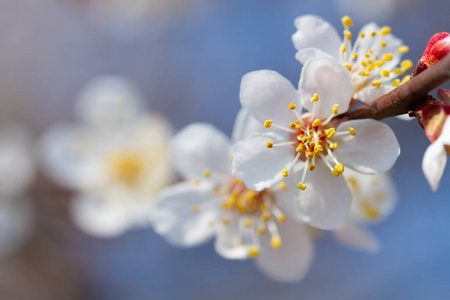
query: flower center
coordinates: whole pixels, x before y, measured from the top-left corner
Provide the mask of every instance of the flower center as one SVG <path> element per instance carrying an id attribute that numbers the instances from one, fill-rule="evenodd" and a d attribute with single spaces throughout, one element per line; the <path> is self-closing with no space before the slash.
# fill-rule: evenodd
<path id="1" fill-rule="evenodd" d="M 136 184 L 139 180 L 144 171 L 145 167 L 145 160 L 142 155 L 134 151 L 126 150 L 117 150 L 110 155 L 107 160 L 107 165 L 112 179 L 121 183 L 128 186 L 132 186 Z"/>

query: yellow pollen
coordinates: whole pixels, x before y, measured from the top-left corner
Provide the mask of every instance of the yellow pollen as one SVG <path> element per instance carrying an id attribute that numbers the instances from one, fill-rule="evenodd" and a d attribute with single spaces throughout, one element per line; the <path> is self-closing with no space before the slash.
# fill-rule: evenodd
<path id="1" fill-rule="evenodd" d="M 412 61 L 408 59 L 409 60 L 406 60 L 402 61 L 400 65 L 402 70 L 405 71 L 406 71 L 412 68 L 413 66 L 413 65 Z"/>
<path id="2" fill-rule="evenodd" d="M 264 213 L 261 215 L 261 219 L 264 221 L 268 221 L 270 218 L 270 214 L 268 213 Z"/>
<path id="3" fill-rule="evenodd" d="M 344 27 L 344 28 L 348 29 L 349 27 L 353 26 L 353 22 L 351 18 L 348 16 L 343 16 L 341 20 Z"/>
<path id="4" fill-rule="evenodd" d="M 194 212 L 198 212 L 199 208 L 199 206 L 195 204 L 191 206 L 191 210 Z"/>
<path id="5" fill-rule="evenodd" d="M 279 182 L 278 185 L 282 190 L 287 190 L 288 189 L 288 185 L 284 182 Z"/>
<path id="6" fill-rule="evenodd" d="M 397 51 L 400 53 L 408 53 L 409 51 L 409 47 L 405 45 L 403 45 L 399 47 Z"/>
<path id="7" fill-rule="evenodd" d="M 319 96 L 316 92 L 311 99 L 309 101 L 313 103 L 313 102 L 317 102 L 319 100 Z"/>
<path id="8" fill-rule="evenodd" d="M 310 142 L 309 143 L 309 147 L 313 149 L 314 149 L 315 145 L 316 144 L 312 141 Z"/>
<path id="9" fill-rule="evenodd" d="M 300 120 L 298 119 L 295 121 L 298 125 L 300 122 Z"/>
<path id="10" fill-rule="evenodd" d="M 245 226 L 249 228 L 252 227 L 253 224 L 251 220 L 247 220 L 245 223 Z"/>
<path id="11" fill-rule="evenodd" d="M 289 105 L 289 109 L 291 110 L 295 110 L 296 107 L 295 104 L 291 103 Z"/>
<path id="12" fill-rule="evenodd" d="M 299 145 L 296 150 L 298 153 L 301 153 L 304 149 L 302 145 Z"/>
<path id="13" fill-rule="evenodd" d="M 330 128 L 325 132 L 327 137 L 330 139 L 334 136 L 336 132 L 335 128 Z"/>
<path id="14" fill-rule="evenodd" d="M 380 35 L 384 36 L 389 34 L 390 32 L 391 34 L 391 28 L 387 26 L 383 26 L 385 27 L 381 28 L 380 33 Z"/>
<path id="15" fill-rule="evenodd" d="M 360 38 L 364 38 L 365 36 L 365 35 L 362 31 L 359 36 Z"/>
<path id="16" fill-rule="evenodd" d="M 387 43 L 385 41 L 381 41 L 380 44 L 381 47 L 386 47 Z"/>
<path id="17" fill-rule="evenodd" d="M 344 165 L 341 163 L 337 164 L 336 163 L 334 170 L 332 172 L 333 175 L 337 177 L 341 175 L 344 171 Z"/>
<path id="18" fill-rule="evenodd" d="M 194 182 L 195 185 L 199 185 L 201 183 L 200 179 L 195 179 Z"/>
<path id="19" fill-rule="evenodd" d="M 376 33 L 377 32 L 373 31 L 370 33 L 372 37 L 375 37 Z"/>
<path id="20" fill-rule="evenodd" d="M 273 236 L 271 239 L 271 245 L 274 249 L 278 249 L 281 248 L 282 244 L 281 238 L 278 236 Z"/>
<path id="21" fill-rule="evenodd" d="M 318 139 L 322 138 L 323 134 L 324 133 L 320 132 L 317 134 L 317 138 L 320 138 Z"/>
<path id="22" fill-rule="evenodd" d="M 308 137 L 304 136 L 302 139 L 302 143 L 306 143 L 308 139 Z"/>
<path id="23" fill-rule="evenodd" d="M 203 176 L 205 177 L 209 177 L 211 175 L 211 171 L 209 169 L 205 169 L 203 172 Z"/>
<path id="24" fill-rule="evenodd" d="M 309 170 L 312 171 L 316 168 L 315 167 L 313 164 L 310 164 L 308 167 Z"/>
<path id="25" fill-rule="evenodd" d="M 316 154 L 324 149 L 323 148 L 321 145 L 315 145 L 314 149 L 314 153 L 316 153 Z"/>
<path id="26" fill-rule="evenodd" d="M 332 111 L 334 115 L 337 115 L 338 114 L 338 110 L 339 106 L 340 105 L 336 104 L 334 106 L 333 104 Z"/>
<path id="27" fill-rule="evenodd" d="M 372 86 L 375 86 L 380 87 L 382 84 L 382 82 L 378 80 L 376 80 L 372 82 Z"/>
<path id="28" fill-rule="evenodd" d="M 288 125 L 291 126 L 289 127 L 293 129 L 297 127 L 295 126 L 298 125 L 294 122 L 292 122 Z"/>
<path id="29" fill-rule="evenodd" d="M 297 124 L 296 127 L 296 129 L 301 130 L 304 128 L 299 124 Z"/>
<path id="30" fill-rule="evenodd" d="M 340 53 L 341 55 L 345 53 L 346 51 L 346 45 L 344 44 L 342 44 L 340 48 Z"/>
<path id="31" fill-rule="evenodd" d="M 273 148 L 273 143 L 271 142 L 267 142 L 266 145 L 267 148 Z"/>
<path id="32" fill-rule="evenodd" d="M 229 220 L 226 218 L 222 218 L 222 224 L 226 226 L 229 224 Z"/>
<path id="33" fill-rule="evenodd" d="M 280 214 L 277 218 L 277 221 L 281 223 L 285 222 L 286 219 L 284 214 Z"/>
<path id="34" fill-rule="evenodd" d="M 382 59 L 386 61 L 391 61 L 393 58 L 393 54 L 391 53 L 385 53 L 384 55 L 383 53 Z"/>
<path id="35" fill-rule="evenodd" d="M 288 176 L 288 172 L 287 168 L 283 168 L 282 175 L 283 177 L 287 177 Z"/>
<path id="36" fill-rule="evenodd" d="M 312 124 L 313 127 L 316 127 L 320 125 L 320 119 L 315 119 L 313 123 Z"/>
<path id="37" fill-rule="evenodd" d="M 306 189 L 306 185 L 301 183 L 302 182 L 298 182 L 297 184 L 297 188 L 301 190 L 305 190 Z"/>
<path id="38" fill-rule="evenodd" d="M 248 249 L 248 253 L 251 258 L 256 258 L 258 257 L 260 253 L 258 248 L 255 246 L 250 246 Z"/>
<path id="39" fill-rule="evenodd" d="M 354 128 L 350 127 L 348 127 L 348 130 L 352 136 L 355 136 L 356 134 L 356 132 Z"/>
<path id="40" fill-rule="evenodd" d="M 401 69 L 397 68 L 395 68 L 393 72 L 394 72 L 395 75 L 403 75 L 404 73 Z"/>
<path id="41" fill-rule="evenodd" d="M 266 120 L 264 124 L 265 129 L 266 128 L 270 128 L 272 125 L 273 121 L 271 120 Z"/>
<path id="42" fill-rule="evenodd" d="M 390 71 L 388 70 L 383 70 L 380 72 L 380 76 L 385 77 L 389 77 L 390 75 Z"/>
<path id="43" fill-rule="evenodd" d="M 394 81 L 393 79 L 392 86 L 397 87 L 400 85 L 400 79 L 395 79 Z"/>
<path id="44" fill-rule="evenodd" d="M 312 159 L 314 157 L 314 153 L 312 152 L 307 152 L 307 156 L 306 154 L 307 158 Z"/>
<path id="45" fill-rule="evenodd" d="M 401 84 L 403 84 L 407 82 L 411 79 L 411 76 L 409 75 L 407 75 L 402 79 Z"/>
<path id="46" fill-rule="evenodd" d="M 369 50 L 369 53 L 372 54 L 373 54 L 373 50 Z"/>
<path id="47" fill-rule="evenodd" d="M 258 234 L 261 235 L 265 233 L 266 231 L 265 227 L 261 226 L 259 227 L 258 228 Z"/>
<path id="48" fill-rule="evenodd" d="M 353 68 L 349 65 L 350 64 L 346 62 L 346 64 L 345 62 L 343 66 L 349 71 L 353 70 L 351 69 Z"/>
<path id="49" fill-rule="evenodd" d="M 337 149 L 338 147 L 338 142 L 334 142 L 334 143 L 329 144 L 329 148 L 332 149 Z"/>
<path id="50" fill-rule="evenodd" d="M 347 40 L 351 40 L 352 36 L 351 32 L 348 30 L 344 30 L 343 32 L 345 36 L 347 39 Z"/>
<path id="51" fill-rule="evenodd" d="M 358 54 L 357 53 L 353 53 L 353 59 L 356 60 L 357 60 L 358 56 Z"/>

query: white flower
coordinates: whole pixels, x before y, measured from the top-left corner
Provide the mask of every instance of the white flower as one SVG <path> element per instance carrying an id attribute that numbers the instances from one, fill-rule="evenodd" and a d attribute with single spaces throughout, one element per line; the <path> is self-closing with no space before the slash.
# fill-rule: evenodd
<path id="1" fill-rule="evenodd" d="M 380 250 L 380 244 L 378 240 L 366 226 L 383 220 L 392 213 L 397 201 L 397 193 L 395 188 L 389 175 L 384 174 L 374 175 L 364 175 L 353 172 L 348 169 L 344 171 L 344 176 L 352 193 L 353 197 L 352 206 L 349 214 L 343 222 L 333 230 L 333 234 L 337 240 L 346 246 L 374 254 Z"/>
<path id="2" fill-rule="evenodd" d="M 30 237 L 33 230 L 33 213 L 31 204 L 27 199 L 25 195 L 26 191 L 30 186 L 35 173 L 34 166 L 30 153 L 31 145 L 30 139 L 27 133 L 22 127 L 15 125 L 7 125 L 6 127 L 2 124 L 0 131 L 0 257 L 4 257 L 10 255 L 16 250 Z"/>
<path id="3" fill-rule="evenodd" d="M 40 144 L 40 154 L 43 170 L 57 183 L 75 190 L 77 194 L 70 208 L 70 213 L 75 223 L 85 232 L 101 237 L 108 237 L 118 235 L 135 226 L 150 225 L 150 217 L 153 206 L 157 200 L 156 193 L 170 182 L 172 177 L 167 152 L 167 144 L 170 137 L 170 126 L 162 116 L 155 114 L 138 114 L 140 100 L 135 89 L 129 82 L 118 77 L 102 77 L 92 81 L 81 94 L 76 105 L 76 110 L 80 123 L 55 126 L 43 135 Z"/>
<path id="4" fill-rule="evenodd" d="M 332 25 L 321 18 L 313 15 L 305 15 L 295 19 L 296 32 L 292 36 L 292 40 L 298 52 L 295 57 L 303 64 L 310 58 L 324 56 L 331 56 L 349 70 L 353 84 L 353 98 L 368 103 L 383 95 L 409 80 L 411 76 L 407 75 L 401 80 L 397 78 L 415 66 L 410 60 L 401 60 L 402 54 L 409 51 L 408 47 L 403 45 L 402 41 L 393 35 L 390 27 L 386 26 L 381 28 L 372 22 L 363 27 L 357 37 L 354 44 L 352 44 L 352 34 L 349 29 L 353 24 L 351 19 L 347 15 L 341 19 L 345 29 L 343 39 L 340 38 L 338 32 Z"/>
<path id="5" fill-rule="evenodd" d="M 394 134 L 388 126 L 380 122 L 369 119 L 343 122 L 336 128 L 329 126 L 329 122 L 336 114 L 347 112 L 353 91 L 352 82 L 349 71 L 331 57 L 319 57 L 308 60 L 303 67 L 298 92 L 290 82 L 274 71 L 264 70 L 252 72 L 243 77 L 241 85 L 240 98 L 243 108 L 261 123 L 260 132 L 236 143 L 232 148 L 233 164 L 233 176 L 243 181 L 249 188 L 259 191 L 269 187 L 288 175 L 294 177 L 297 182 L 297 187 L 302 190 L 298 205 L 304 219 L 313 226 L 323 229 L 332 229 L 342 221 L 350 208 L 351 196 L 344 179 L 338 176 L 344 171 L 344 166 L 359 172 L 372 174 L 386 172 L 392 167 L 400 152 L 399 146 Z M 302 114 L 303 108 L 310 112 Z M 295 169 L 301 169 L 299 175 Z"/>
<path id="6" fill-rule="evenodd" d="M 433 191 L 437 190 L 447 162 L 447 154 L 450 153 L 450 117 L 447 117 L 441 132 L 439 138 L 430 145 L 425 152 L 422 163 L 422 167 L 424 174 L 430 185 Z"/>
<path id="7" fill-rule="evenodd" d="M 211 125 L 198 123 L 188 126 L 176 135 L 171 144 L 174 168 L 187 180 L 167 188 L 162 194 L 155 211 L 154 226 L 156 231 L 176 246 L 187 247 L 198 245 L 216 236 L 215 245 L 216 251 L 226 259 L 244 259 L 252 257 L 259 268 L 272 279 L 280 281 L 297 281 L 304 277 L 312 260 L 313 249 L 302 222 L 297 220 L 292 213 L 294 200 L 295 183 L 287 181 L 257 192 L 246 187 L 244 183 L 231 177 L 230 149 L 232 144 L 226 136 Z M 239 124 L 235 129 L 233 136 L 240 137 L 247 134 Z"/>

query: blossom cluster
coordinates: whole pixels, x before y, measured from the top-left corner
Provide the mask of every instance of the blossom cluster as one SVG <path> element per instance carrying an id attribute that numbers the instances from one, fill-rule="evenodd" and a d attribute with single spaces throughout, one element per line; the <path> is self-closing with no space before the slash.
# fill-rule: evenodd
<path id="1" fill-rule="evenodd" d="M 84 232 L 102 238 L 114 237 L 134 228 L 150 226 L 170 243 L 180 247 L 196 246 L 215 238 L 214 246 L 217 253 L 227 259 L 253 259 L 257 267 L 270 278 L 277 281 L 298 282 L 307 274 L 314 258 L 314 244 L 321 232 L 328 232 L 343 245 L 369 253 L 380 251 L 380 242 L 367 226 L 383 220 L 391 214 L 397 203 L 397 192 L 389 175 L 400 153 L 400 146 L 394 133 L 388 125 L 373 118 L 351 118 L 351 113 L 362 107 L 370 106 L 374 101 L 407 83 L 449 54 L 450 42 L 448 32 L 433 36 L 423 56 L 415 67 L 412 61 L 403 57 L 409 50 L 388 26 L 380 27 L 374 23 L 366 24 L 354 37 L 351 31 L 354 22 L 347 16 L 342 18 L 343 32 L 342 38 L 332 25 L 318 16 L 307 15 L 296 18 L 292 42 L 297 51 L 295 58 L 302 66 L 297 87 L 274 70 L 257 70 L 244 75 L 241 81 L 239 98 L 242 109 L 237 114 L 231 138 L 209 123 L 192 123 L 175 134 L 169 121 L 159 114 L 148 111 L 140 91 L 130 81 L 117 76 L 105 76 L 94 79 L 81 92 L 75 104 L 75 122 L 56 125 L 46 131 L 38 141 L 38 163 L 45 175 L 58 184 L 75 192 L 68 212 L 72 220 Z M 0 133 L 0 172 L 7 173 L 0 182 L 1 207 L 0 223 L 8 223 L 9 232 L 0 235 L 19 241 L 29 232 L 28 207 L 10 199 L 19 197 L 30 183 L 34 168 L 27 153 L 22 153 L 15 145 L 24 141 L 15 130 L 12 134 Z M 438 188 L 450 149 L 450 91 L 438 90 L 439 101 L 429 98 L 408 115 L 416 117 L 432 143 L 426 151 L 423 160 L 423 171 L 433 190 Z"/>

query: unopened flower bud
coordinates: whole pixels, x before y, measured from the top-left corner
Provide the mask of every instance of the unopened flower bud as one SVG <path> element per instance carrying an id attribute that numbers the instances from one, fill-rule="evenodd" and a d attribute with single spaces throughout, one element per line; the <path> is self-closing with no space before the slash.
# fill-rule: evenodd
<path id="1" fill-rule="evenodd" d="M 413 71 L 413 75 L 415 76 L 430 67 L 436 63 L 444 57 L 450 52 L 450 34 L 447 32 L 443 32 L 435 34 L 431 37 L 423 54 Z"/>

